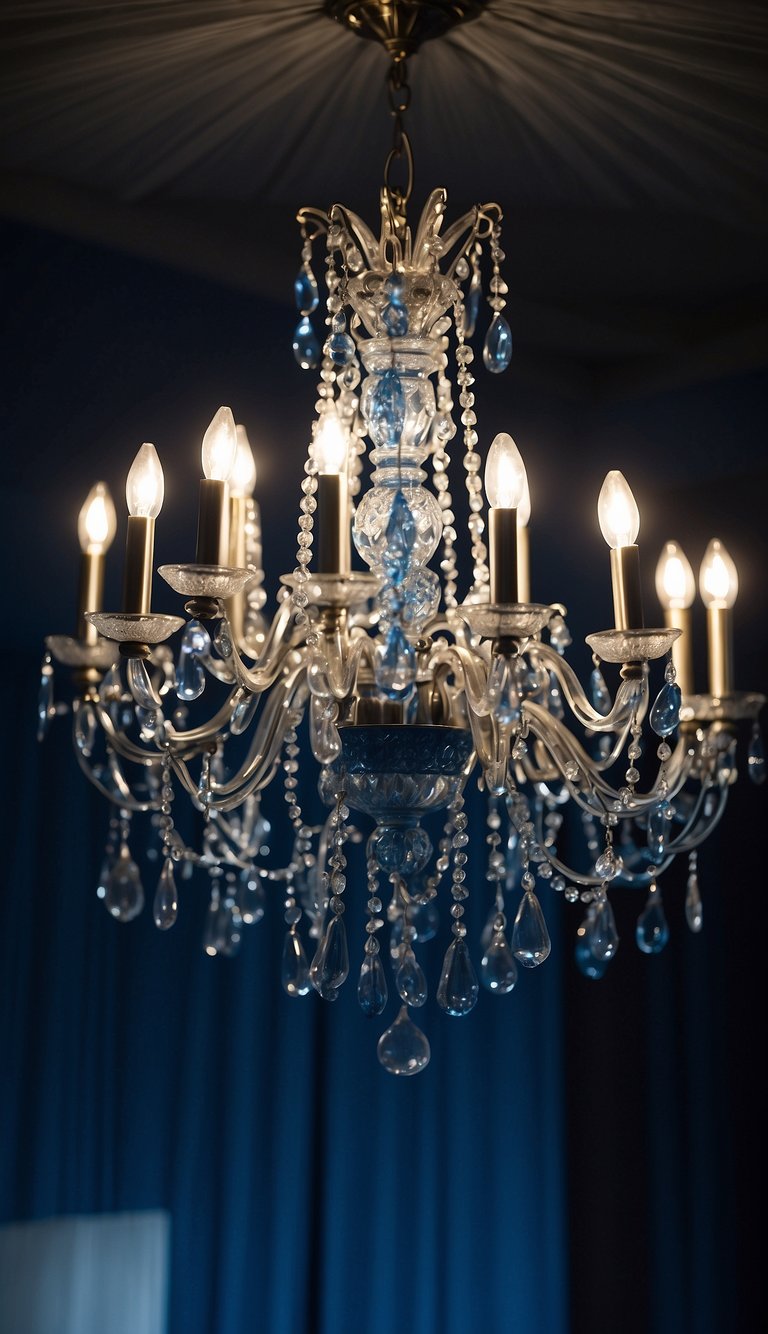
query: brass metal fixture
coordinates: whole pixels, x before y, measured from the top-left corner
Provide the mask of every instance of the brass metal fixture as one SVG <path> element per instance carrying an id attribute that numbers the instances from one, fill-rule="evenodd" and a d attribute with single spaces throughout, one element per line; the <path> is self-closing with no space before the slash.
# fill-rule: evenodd
<path id="1" fill-rule="evenodd" d="M 456 26 L 480 17 L 488 0 L 383 0 L 325 0 L 325 12 L 350 31 L 364 38 L 377 41 L 385 48 L 393 60 L 402 60 L 415 53 L 423 42 L 442 36 Z"/>

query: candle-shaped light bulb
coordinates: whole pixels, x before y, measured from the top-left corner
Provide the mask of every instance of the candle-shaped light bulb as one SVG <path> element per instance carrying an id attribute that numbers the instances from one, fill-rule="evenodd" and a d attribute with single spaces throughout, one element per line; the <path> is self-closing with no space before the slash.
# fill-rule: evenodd
<path id="1" fill-rule="evenodd" d="M 531 600 L 530 583 L 530 551 L 528 526 L 531 514 L 531 504 L 530 491 L 526 471 L 524 493 L 517 510 L 517 558 L 518 602 L 527 603 Z"/>
<path id="2" fill-rule="evenodd" d="M 668 541 L 663 549 L 656 567 L 655 583 L 658 600 L 664 610 L 688 609 L 692 605 L 695 595 L 695 581 L 691 565 L 679 544 L 675 541 Z"/>
<path id="3" fill-rule="evenodd" d="M 145 616 L 150 610 L 155 521 L 160 512 L 164 496 L 164 480 L 163 471 L 154 444 L 144 443 L 139 450 L 129 471 L 126 482 L 126 498 L 129 512 L 124 575 L 123 611 Z"/>
<path id="4" fill-rule="evenodd" d="M 733 560 L 722 542 L 715 537 L 709 543 L 700 569 L 699 586 L 701 596 L 706 608 L 720 608 L 729 609 L 733 607 L 738 593 L 738 574 Z"/>
<path id="5" fill-rule="evenodd" d="M 489 504 L 492 509 L 506 509 L 517 510 L 522 505 L 527 489 L 527 480 L 525 467 L 517 445 L 508 433 L 499 433 L 494 439 L 489 450 L 485 471 L 485 489 Z"/>
<path id="6" fill-rule="evenodd" d="M 246 428 L 239 423 L 236 427 L 236 449 L 234 461 L 229 478 L 230 488 L 230 494 L 232 498 L 246 498 L 252 496 L 256 483 L 257 471 L 252 449 L 248 437 Z"/>
<path id="7" fill-rule="evenodd" d="M 331 409 L 325 411 L 319 420 L 312 444 L 312 453 L 320 475 L 329 475 L 343 472 L 346 468 L 348 453 L 348 436 L 335 410 Z"/>
<path id="8" fill-rule="evenodd" d="M 518 560 L 519 537 L 518 532 L 519 507 L 524 503 L 527 491 L 526 470 L 518 448 L 511 436 L 500 432 L 494 439 L 489 450 L 485 470 L 485 488 L 490 508 L 489 521 L 489 540 L 490 602 L 495 605 L 511 605 L 517 603 L 520 595 Z M 522 596 L 527 597 L 527 588 Z"/>
<path id="9" fill-rule="evenodd" d="M 695 581 L 691 565 L 677 541 L 668 541 L 663 548 L 656 567 L 655 584 L 658 599 L 664 611 L 665 625 L 679 629 L 682 633 L 672 646 L 672 656 L 677 675 L 677 681 L 684 696 L 691 695 L 694 688 L 693 679 L 692 633 L 690 608 L 695 596 Z"/>
<path id="10" fill-rule="evenodd" d="M 598 499 L 598 518 L 603 537 L 611 549 L 611 569 L 615 627 L 619 630 L 643 629 L 643 619 L 638 548 L 636 542 L 639 530 L 639 511 L 630 487 L 620 470 L 611 470 L 605 478 Z"/>
<path id="11" fill-rule="evenodd" d="M 162 467 L 154 445 L 150 443 L 144 443 L 139 450 L 129 471 L 126 482 L 126 498 L 129 516 L 156 519 L 162 507 L 164 496 L 164 477 Z"/>
<path id="12" fill-rule="evenodd" d="M 104 482 L 98 482 L 93 486 L 80 510 L 78 518 L 78 537 L 82 555 L 81 560 L 77 636 L 89 644 L 95 644 L 98 639 L 97 631 L 85 619 L 86 613 L 100 611 L 102 607 L 105 555 L 112 543 L 116 529 L 116 514 L 110 491 Z"/>
<path id="13" fill-rule="evenodd" d="M 710 541 L 700 568 L 699 583 L 700 594 L 707 610 L 709 689 L 711 695 L 720 699 L 731 692 L 733 672 L 733 635 L 731 613 L 738 591 L 738 576 L 734 562 L 722 542 L 715 538 Z"/>
<path id="14" fill-rule="evenodd" d="M 115 507 L 109 489 L 105 483 L 97 482 L 90 491 L 79 513 L 78 522 L 78 537 L 82 554 L 104 555 L 113 542 L 116 530 L 116 516 Z"/>
<path id="15" fill-rule="evenodd" d="M 347 573 L 350 567 L 350 523 L 347 466 L 349 446 L 348 435 L 334 407 L 328 407 L 322 414 L 317 424 L 311 446 L 313 458 L 318 470 L 317 487 L 316 567 L 318 573 Z"/>
<path id="16" fill-rule="evenodd" d="M 612 470 L 607 475 L 603 483 L 598 500 L 598 517 L 601 531 L 606 542 L 613 549 L 617 549 L 635 544 L 638 536 L 640 519 L 637 505 L 630 487 L 620 470 Z"/>
<path id="17" fill-rule="evenodd" d="M 237 452 L 237 431 L 231 408 L 224 406 L 218 409 L 206 431 L 202 443 L 202 463 L 204 478 L 200 481 L 196 554 L 197 565 L 226 567 L 229 557 L 230 507 L 228 481 L 234 466 Z"/>
<path id="18" fill-rule="evenodd" d="M 524 477 L 524 489 L 522 497 L 517 508 L 517 524 L 519 529 L 527 528 L 531 515 L 531 501 L 529 484 L 526 470 L 523 467 Z"/>
<path id="19" fill-rule="evenodd" d="M 202 445 L 202 467 L 206 479 L 225 483 L 229 479 L 235 460 L 237 449 L 237 430 L 232 412 L 229 407 L 221 406 L 215 414 L 204 435 Z"/>

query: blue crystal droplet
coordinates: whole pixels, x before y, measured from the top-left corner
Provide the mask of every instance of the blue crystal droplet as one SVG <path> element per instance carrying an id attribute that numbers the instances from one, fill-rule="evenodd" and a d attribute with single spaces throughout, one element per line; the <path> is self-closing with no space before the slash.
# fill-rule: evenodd
<path id="1" fill-rule="evenodd" d="M 411 1007 L 421 1007 L 427 1000 L 427 984 L 425 976 L 418 962 L 412 949 L 408 948 L 402 954 L 401 961 L 396 973 L 395 982 L 400 999 Z"/>
<path id="2" fill-rule="evenodd" d="M 574 954 L 576 964 L 580 972 L 586 977 L 593 980 L 598 980 L 603 977 L 610 961 L 608 958 L 597 959 L 592 953 L 589 944 L 588 936 L 590 921 L 589 916 L 579 929 Z"/>
<path id="3" fill-rule="evenodd" d="M 394 305 L 402 305 L 405 291 L 405 281 L 403 275 L 397 271 L 393 271 L 387 278 L 383 285 L 384 291 L 389 301 Z"/>
<path id="4" fill-rule="evenodd" d="M 308 964 L 301 939 L 295 930 L 291 929 L 287 932 L 284 940 L 281 970 L 281 981 L 283 989 L 289 997 L 300 997 L 308 994 L 311 989 Z"/>
<path id="5" fill-rule="evenodd" d="M 510 364 L 512 353 L 512 338 L 510 328 L 505 318 L 497 313 L 494 317 L 487 334 L 483 350 L 483 358 L 486 368 L 493 373 L 500 373 L 506 370 Z"/>
<path id="6" fill-rule="evenodd" d="M 759 724 L 755 723 L 752 732 L 748 752 L 748 773 L 751 781 L 758 786 L 765 782 L 765 756 L 762 736 Z"/>
<path id="7" fill-rule="evenodd" d="M 523 896 L 516 917 L 513 929 L 511 945 L 514 956 L 525 967 L 530 968 L 535 967 L 544 962 L 551 952 L 551 942 L 542 911 L 536 895 L 531 891 L 526 891 Z"/>
<path id="8" fill-rule="evenodd" d="M 347 977 L 349 969 L 349 962 L 345 926 L 342 916 L 334 914 L 329 922 L 310 967 L 310 980 L 320 995 L 327 999 L 327 993 L 338 989 Z"/>
<path id="9" fill-rule="evenodd" d="M 593 911 L 589 917 L 584 938 L 593 957 L 597 960 L 607 962 L 615 956 L 619 945 L 619 939 L 612 907 L 604 894 L 593 906 Z"/>
<path id="10" fill-rule="evenodd" d="M 361 967 L 357 992 L 359 1005 L 365 1014 L 370 1017 L 374 1017 L 382 1013 L 386 1005 L 388 997 L 388 989 L 384 969 L 378 953 L 366 954 Z"/>
<path id="11" fill-rule="evenodd" d="M 303 266 L 299 271 L 294 283 L 294 291 L 297 310 L 303 315 L 311 314 L 317 307 L 319 302 L 319 296 L 317 283 L 313 273 L 309 266 Z"/>
<path id="12" fill-rule="evenodd" d="M 402 583 L 408 573 L 416 538 L 416 527 L 412 511 L 402 491 L 398 488 L 393 501 L 386 531 L 386 548 L 384 558 L 385 571 L 389 580 L 396 585 Z"/>
<path id="13" fill-rule="evenodd" d="M 595 667 L 591 674 L 590 681 L 590 689 L 591 701 L 595 710 L 605 716 L 611 711 L 611 698 L 605 680 L 599 667 Z"/>
<path id="14" fill-rule="evenodd" d="M 377 1045 L 377 1055 L 382 1066 L 390 1073 L 403 1076 L 410 1076 L 418 1073 L 425 1068 L 430 1059 L 430 1046 L 425 1034 L 417 1027 L 409 1017 L 407 1007 L 403 1005 L 396 1020 L 382 1035 Z"/>
<path id="15" fill-rule="evenodd" d="M 438 1004 L 451 1016 L 460 1017 L 469 1013 L 475 1006 L 479 990 L 478 980 L 464 939 L 454 938 L 449 945 L 445 955 L 436 996 Z"/>
<path id="16" fill-rule="evenodd" d="M 503 931 L 494 932 L 481 961 L 480 974 L 484 986 L 493 994 L 507 994 L 512 991 L 517 980 L 518 972 L 514 957 Z"/>
<path id="17" fill-rule="evenodd" d="M 340 332 L 332 335 L 328 342 L 328 353 L 335 365 L 343 367 L 348 365 L 355 356 L 356 349 L 354 341 L 347 332 Z"/>
<path id="18" fill-rule="evenodd" d="M 378 648 L 375 663 L 375 678 L 379 689 L 391 699 L 402 699 L 411 692 L 416 678 L 416 654 L 399 625 L 393 625 L 388 631 L 385 643 Z"/>
<path id="19" fill-rule="evenodd" d="M 382 310 L 382 320 L 389 337 L 404 337 L 408 331 L 408 314 L 406 308 L 399 303 L 392 301 Z"/>
<path id="20" fill-rule="evenodd" d="M 661 895 L 657 887 L 653 886 L 651 890 L 644 910 L 638 920 L 636 927 L 636 941 L 640 950 L 647 954 L 658 954 L 663 950 L 669 939 L 669 930 L 663 907 Z"/>
<path id="21" fill-rule="evenodd" d="M 320 360 L 320 347 L 311 322 L 307 316 L 303 316 L 296 327 L 292 345 L 295 358 L 300 367 L 304 370 L 315 368 Z"/>
<path id="22" fill-rule="evenodd" d="M 380 378 L 371 396 L 368 413 L 368 421 L 372 437 L 377 445 L 397 444 L 402 434 L 405 416 L 405 398 L 400 377 L 396 369 L 390 368 Z"/>
<path id="23" fill-rule="evenodd" d="M 650 711 L 650 724 L 653 730 L 657 735 L 665 737 L 673 732 L 679 724 L 681 703 L 681 690 L 675 681 L 664 683 Z"/>

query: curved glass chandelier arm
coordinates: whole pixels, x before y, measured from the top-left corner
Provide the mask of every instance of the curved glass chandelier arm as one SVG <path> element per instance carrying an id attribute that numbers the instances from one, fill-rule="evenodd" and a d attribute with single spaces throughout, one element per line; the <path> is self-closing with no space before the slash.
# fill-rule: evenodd
<path id="1" fill-rule="evenodd" d="M 157 749 L 151 752 L 131 741 L 115 725 L 108 708 L 99 701 L 93 700 L 93 706 L 99 724 L 111 749 L 117 754 L 133 763 L 149 767 L 157 764 L 161 754 Z"/>
<path id="2" fill-rule="evenodd" d="M 225 783 L 213 784 L 206 805 L 212 810 L 231 810 L 240 804 L 249 794 L 261 790 L 268 784 L 279 758 L 280 749 L 287 725 L 286 712 L 299 706 L 307 695 L 303 662 L 274 686 L 254 733 L 248 757 L 234 776 Z M 170 759 L 175 771 L 189 794 L 199 799 L 199 787 L 193 778 L 185 761 L 171 752 Z"/>
<path id="3" fill-rule="evenodd" d="M 383 262 L 380 244 L 367 224 L 356 214 L 341 204 L 334 204 L 328 212 L 327 219 L 331 226 L 335 224 L 342 226 L 359 247 L 368 268 L 375 269 L 382 266 Z M 329 244 L 338 249 L 336 242 L 341 238 L 329 235 Z"/>
<path id="4" fill-rule="evenodd" d="M 495 201 L 477 205 L 451 226 L 442 239 L 442 256 L 449 256 L 454 247 L 458 247 L 456 254 L 445 270 L 447 276 L 452 278 L 455 273 L 455 268 L 462 256 L 466 255 L 473 242 L 489 239 L 495 227 L 499 227 L 503 219 L 503 213 L 501 208 Z"/>
<path id="5" fill-rule="evenodd" d="M 310 691 L 315 698 L 342 701 L 352 694 L 362 662 L 369 667 L 373 666 L 375 648 L 367 635 L 358 636 L 350 645 L 348 637 L 337 630 L 324 636 L 320 644 L 310 651 L 307 674 Z"/>
<path id="6" fill-rule="evenodd" d="M 723 784 L 719 791 L 717 804 L 711 815 L 698 819 L 707 797 L 711 792 L 711 788 L 703 789 L 698 798 L 693 812 L 682 831 L 668 844 L 669 851 L 674 854 L 691 852 L 700 846 L 709 836 L 720 822 L 726 808 L 730 789 L 728 784 Z"/>
<path id="7" fill-rule="evenodd" d="M 80 768 L 92 786 L 112 804 L 120 808 L 129 810 L 134 813 L 139 812 L 145 813 L 157 809 L 157 803 L 153 800 L 140 800 L 131 792 L 130 787 L 121 770 L 116 756 L 112 753 L 110 757 L 110 774 L 116 789 L 111 790 L 96 773 L 94 768 L 77 745 L 75 749 L 76 758 Z"/>
<path id="8" fill-rule="evenodd" d="M 261 655 L 249 669 L 244 662 L 233 642 L 231 657 L 235 679 L 251 693 L 258 694 L 269 688 L 278 677 L 288 652 L 299 644 L 304 636 L 305 630 L 290 624 L 294 611 L 290 598 L 286 598 L 279 606 L 268 631 Z"/>
<path id="9" fill-rule="evenodd" d="M 636 714 L 638 722 L 642 721 L 647 710 L 649 698 L 648 674 L 644 669 L 642 677 L 620 681 L 613 706 L 608 714 L 602 715 L 591 704 L 573 669 L 557 652 L 545 644 L 536 643 L 536 655 L 555 676 L 572 714 L 581 725 L 593 733 L 618 731 Z"/>
<path id="10" fill-rule="evenodd" d="M 200 656 L 200 660 L 206 671 L 212 676 L 224 684 L 232 685 L 235 681 L 235 675 L 234 670 L 231 664 L 222 658 L 215 657 L 212 653 L 208 652 Z"/>

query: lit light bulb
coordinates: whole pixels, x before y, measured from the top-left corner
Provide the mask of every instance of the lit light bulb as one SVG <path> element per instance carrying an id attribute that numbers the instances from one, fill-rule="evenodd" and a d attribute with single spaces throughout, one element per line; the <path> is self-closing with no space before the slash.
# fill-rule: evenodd
<path id="1" fill-rule="evenodd" d="M 656 567 L 655 582 L 657 596 L 661 605 L 664 610 L 677 610 L 690 608 L 695 596 L 695 581 L 691 565 L 679 544 L 675 541 L 668 541 L 663 549 Z"/>
<path id="2" fill-rule="evenodd" d="M 233 498 L 246 498 L 251 496 L 255 488 L 257 473 L 256 466 L 252 450 L 245 427 L 239 423 L 236 427 L 237 444 L 234 463 L 229 477 L 230 485 L 230 493 Z"/>
<path id="3" fill-rule="evenodd" d="M 734 605 L 738 592 L 738 576 L 735 564 L 723 543 L 715 537 L 710 542 L 706 550 L 700 570 L 699 581 L 700 594 L 706 607 L 731 609 Z"/>
<path id="4" fill-rule="evenodd" d="M 154 445 L 150 443 L 144 443 L 140 448 L 129 471 L 126 482 L 126 500 L 130 516 L 156 519 L 162 507 L 164 495 L 164 477 L 162 467 Z"/>
<path id="5" fill-rule="evenodd" d="M 116 514 L 114 505 L 109 489 L 105 483 L 99 482 L 93 486 L 80 510 L 78 520 L 78 538 L 83 554 L 104 555 L 111 545 L 116 531 Z"/>
<path id="6" fill-rule="evenodd" d="M 345 469 L 348 455 L 348 438 L 336 411 L 327 409 L 320 418 L 314 437 L 312 447 L 313 456 L 320 475 L 340 474 Z"/>
<path id="7" fill-rule="evenodd" d="M 525 467 L 518 448 L 511 436 L 506 433 L 500 433 L 494 438 L 488 453 L 485 470 L 485 489 L 489 504 L 493 509 L 520 509 L 527 491 L 527 480 Z"/>
<path id="8" fill-rule="evenodd" d="M 230 407 L 222 406 L 215 414 L 203 437 L 202 448 L 202 465 L 205 478 L 222 482 L 228 481 L 234 463 L 237 449 L 237 433 L 234 418 Z"/>
<path id="9" fill-rule="evenodd" d="M 611 548 L 617 549 L 635 544 L 639 530 L 639 511 L 631 489 L 620 470 L 612 470 L 606 475 L 598 499 L 598 519 L 604 539 Z"/>
<path id="10" fill-rule="evenodd" d="M 517 524 L 518 528 L 526 528 L 529 523 L 531 515 L 531 500 L 527 472 L 524 468 L 524 492 L 517 508 Z"/>

